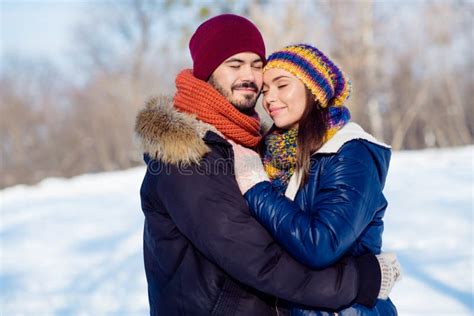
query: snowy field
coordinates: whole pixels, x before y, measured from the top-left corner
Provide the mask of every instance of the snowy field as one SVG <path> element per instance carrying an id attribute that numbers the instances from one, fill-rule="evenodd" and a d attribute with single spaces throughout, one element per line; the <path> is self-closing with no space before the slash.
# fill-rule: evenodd
<path id="1" fill-rule="evenodd" d="M 143 216 L 140 209 L 139 189 L 145 169 L 141 167 L 125 171 L 81 176 L 69 180 L 59 179 L 48 179 L 35 186 L 17 186 L 0 191 L 1 214 L 0 223 L 0 315 L 144 315 L 148 313 L 146 285 L 142 259 L 142 234 Z M 397 252 L 404 270 L 404 278 L 396 287 L 391 296 L 401 315 L 474 315 L 473 294 L 473 156 L 474 146 L 461 148 L 394 153 L 385 191 L 390 204 L 387 213 L 384 240 L 384 250 Z"/>

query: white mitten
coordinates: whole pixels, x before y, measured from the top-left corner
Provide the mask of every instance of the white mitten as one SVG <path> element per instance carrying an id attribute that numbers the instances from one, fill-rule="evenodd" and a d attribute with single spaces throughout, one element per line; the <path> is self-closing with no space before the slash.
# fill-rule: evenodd
<path id="1" fill-rule="evenodd" d="M 260 158 L 258 154 L 252 150 L 244 147 L 233 142 L 229 142 L 232 144 L 234 152 L 234 161 L 235 177 L 243 195 L 252 187 L 258 183 L 265 181 L 270 181 L 264 169 Z"/>
<path id="2" fill-rule="evenodd" d="M 382 253 L 376 256 L 380 266 L 382 275 L 381 280 L 381 286 L 380 291 L 378 297 L 380 299 L 386 300 L 388 297 L 396 281 L 401 280 L 401 267 L 395 253 Z"/>

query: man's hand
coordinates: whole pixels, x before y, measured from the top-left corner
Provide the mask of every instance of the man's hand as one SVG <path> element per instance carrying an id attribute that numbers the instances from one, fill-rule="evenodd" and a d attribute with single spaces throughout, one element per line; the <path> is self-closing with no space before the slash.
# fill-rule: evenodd
<path id="1" fill-rule="evenodd" d="M 382 253 L 376 256 L 380 266 L 382 275 L 381 280 L 381 286 L 378 298 L 385 300 L 387 299 L 395 283 L 401 279 L 401 267 L 398 261 L 395 253 Z"/>

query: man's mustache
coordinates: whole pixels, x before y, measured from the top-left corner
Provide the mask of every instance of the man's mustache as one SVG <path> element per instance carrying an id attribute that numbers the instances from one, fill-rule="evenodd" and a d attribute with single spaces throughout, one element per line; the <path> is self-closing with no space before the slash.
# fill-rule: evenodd
<path id="1" fill-rule="evenodd" d="M 250 81 L 248 82 L 243 82 L 243 83 L 232 86 L 232 90 L 243 88 L 247 89 L 250 88 L 252 89 L 256 92 L 260 91 L 259 90 L 257 86 L 254 82 L 250 82 Z"/>

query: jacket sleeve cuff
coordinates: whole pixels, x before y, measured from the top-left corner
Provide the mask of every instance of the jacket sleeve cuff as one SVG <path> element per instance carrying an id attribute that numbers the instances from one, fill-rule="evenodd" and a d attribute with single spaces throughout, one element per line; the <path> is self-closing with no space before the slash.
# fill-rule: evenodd
<path id="1" fill-rule="evenodd" d="M 269 184 L 271 188 L 271 184 L 269 180 L 267 179 L 268 180 L 261 181 L 255 184 L 250 188 L 243 194 L 244 198 L 248 201 L 250 201 L 258 197 L 262 190 L 266 189 Z"/>
<path id="2" fill-rule="evenodd" d="M 355 303 L 358 303 L 368 307 L 372 307 L 376 304 L 381 285 L 381 271 L 380 266 L 374 254 L 368 254 L 355 258 L 355 259 L 358 270 L 359 278 L 359 288 Z"/>

